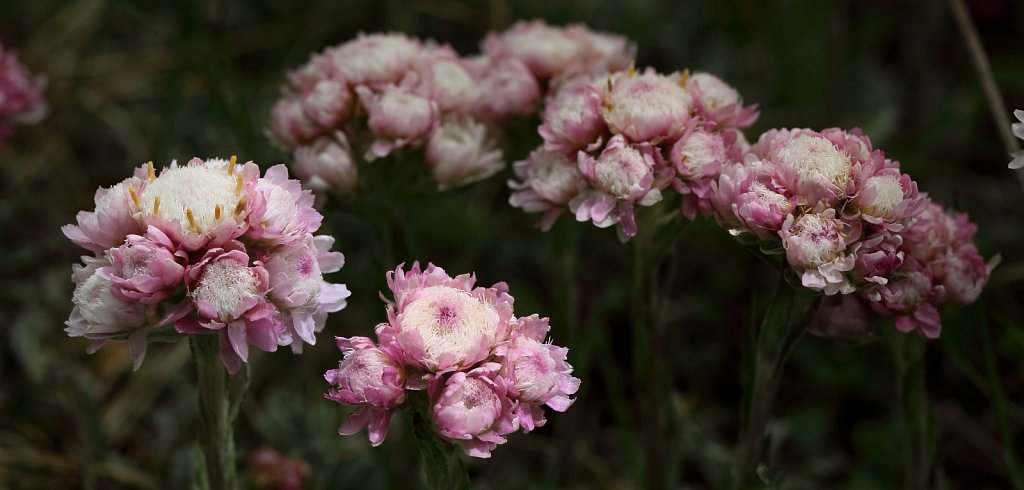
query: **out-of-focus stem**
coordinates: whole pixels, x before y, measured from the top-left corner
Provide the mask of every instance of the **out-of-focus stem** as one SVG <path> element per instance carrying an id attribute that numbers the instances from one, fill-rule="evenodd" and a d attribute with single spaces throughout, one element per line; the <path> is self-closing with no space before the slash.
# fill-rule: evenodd
<path id="1" fill-rule="evenodd" d="M 980 317 L 979 322 L 985 359 L 985 367 L 990 383 L 989 394 L 996 416 L 1002 450 L 1003 463 L 1015 490 L 1024 490 L 1024 479 L 1014 446 L 1014 431 L 1007 415 L 1006 402 L 1006 395 L 1003 388 L 998 369 L 996 355 L 991 337 L 991 333 L 987 315 L 983 305 L 977 305 Z"/>
<path id="2" fill-rule="evenodd" d="M 228 375 L 218 355 L 218 339 L 216 335 L 192 335 L 191 346 L 197 372 L 198 383 L 199 421 L 198 436 L 203 455 L 205 469 L 198 479 L 200 488 L 232 490 L 237 489 L 237 474 L 232 422 L 232 405 L 229 394 Z"/>
<path id="3" fill-rule="evenodd" d="M 909 490 L 925 490 L 930 488 L 929 483 L 932 466 L 932 436 L 933 418 L 925 384 L 926 379 L 924 359 L 925 347 L 923 338 L 915 334 L 905 334 L 893 331 L 890 335 L 890 344 L 892 348 L 896 378 L 897 393 L 902 415 L 907 429 L 908 443 L 907 463 L 905 467 L 905 488 Z"/>
<path id="4" fill-rule="evenodd" d="M 1020 145 L 1012 133 L 1010 126 L 1009 111 L 1006 107 L 1002 96 L 995 81 L 988 58 L 979 38 L 977 30 L 972 21 L 963 0 L 949 0 L 949 4 L 975 66 L 979 79 L 981 83 L 996 127 L 999 132 L 1007 153 L 1012 153 L 1020 149 Z M 1024 187 L 1024 169 L 1017 169 L 1015 173 L 1021 186 Z"/>
<path id="5" fill-rule="evenodd" d="M 757 482 L 757 467 L 761 459 L 762 447 L 766 428 L 786 363 L 806 329 L 807 323 L 820 295 L 800 287 L 791 286 L 782 274 L 756 338 L 749 384 L 745 392 L 743 412 L 743 432 L 735 481 L 738 488 L 745 488 L 748 483 Z"/>

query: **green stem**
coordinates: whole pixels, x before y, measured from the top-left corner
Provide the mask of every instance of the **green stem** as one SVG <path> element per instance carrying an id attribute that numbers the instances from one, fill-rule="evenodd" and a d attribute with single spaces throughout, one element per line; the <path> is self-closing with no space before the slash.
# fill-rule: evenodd
<path id="1" fill-rule="evenodd" d="M 412 393 L 409 399 L 412 409 L 414 434 L 417 440 L 429 488 L 433 490 L 469 490 L 469 479 L 467 471 L 459 456 L 458 448 L 440 438 L 430 416 L 430 405 L 426 393 L 422 391 Z"/>
<path id="2" fill-rule="evenodd" d="M 1000 439 L 1003 447 L 1003 460 L 1006 470 L 1015 490 L 1024 490 L 1024 476 L 1019 466 L 1014 445 L 1014 431 L 1007 414 L 1006 397 L 998 370 L 996 354 L 993 345 L 986 309 L 983 304 L 976 307 L 979 314 L 979 320 L 985 359 L 985 365 L 990 384 L 990 391 L 989 395 L 996 413 L 997 424 L 999 428 Z"/>
<path id="3" fill-rule="evenodd" d="M 219 357 L 218 350 L 218 339 L 214 334 L 191 336 L 191 348 L 196 367 L 198 382 L 199 423 L 198 434 L 200 446 L 202 450 L 204 467 L 198 478 L 198 488 L 232 490 L 237 488 L 237 473 L 232 424 L 232 402 L 229 395 L 228 374 Z"/>
<path id="4" fill-rule="evenodd" d="M 771 302 L 756 337 L 750 365 L 751 371 L 744 397 L 742 414 L 744 423 L 743 437 L 739 455 L 738 474 L 736 480 L 739 489 L 749 482 L 757 481 L 757 468 L 761 458 L 765 432 L 785 365 L 806 330 L 806 325 L 821 295 L 799 286 L 791 286 L 786 279 L 786 275 L 782 274 Z"/>
<path id="5" fill-rule="evenodd" d="M 934 422 L 925 384 L 926 374 L 924 361 L 925 341 L 917 334 L 905 334 L 894 331 L 889 334 L 896 373 L 896 382 L 898 399 L 907 433 L 907 463 L 905 467 L 905 487 L 909 490 L 924 490 L 928 488 L 932 464 L 932 430 Z"/>

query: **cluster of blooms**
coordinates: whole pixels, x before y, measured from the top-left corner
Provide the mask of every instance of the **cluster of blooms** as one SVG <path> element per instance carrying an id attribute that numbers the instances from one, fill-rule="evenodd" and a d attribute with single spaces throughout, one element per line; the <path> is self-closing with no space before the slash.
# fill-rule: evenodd
<path id="1" fill-rule="evenodd" d="M 312 345 L 328 314 L 342 309 L 350 293 L 344 285 L 326 283 L 321 274 L 339 270 L 343 264 L 343 254 L 329 251 L 335 239 L 326 235 L 314 236 L 323 218 L 312 206 L 314 197 L 289 177 L 283 164 L 269 168 L 264 176 L 252 161 L 239 166 L 233 156 L 230 160 L 194 158 L 183 167 L 173 163 L 158 174 L 152 162 L 137 168 L 133 176 L 109 188 L 100 188 L 95 195 L 95 210 L 77 214 L 77 225 L 66 225 L 62 231 L 73 242 L 95 253 L 73 268 L 74 307 L 65 329 L 70 336 L 94 339 L 90 353 L 110 340 L 128 340 L 136 370 L 143 360 L 148 335 L 173 329 L 180 334 L 219 334 L 221 358 L 229 371 L 234 372 L 247 360 L 249 343 L 266 352 L 288 345 L 300 353 L 303 341 Z"/>
<path id="2" fill-rule="evenodd" d="M 650 69 L 640 74 L 631 69 L 600 75 L 588 74 L 561 80 L 547 98 L 539 132 L 544 142 L 524 160 L 513 165 L 518 180 L 508 182 L 513 191 L 509 203 L 528 212 L 543 212 L 540 228 L 547 230 L 566 207 L 574 213 L 578 221 L 590 221 L 601 228 L 616 225 L 620 239 L 626 240 L 637 233 L 635 206 L 651 206 L 663 198 L 663 191 L 670 186 L 680 194 L 684 214 L 690 219 L 712 213 L 712 185 L 725 165 L 740 160 L 748 145 L 740 129 L 753 123 L 758 115 L 756 107 L 744 105 L 737 91 L 713 75 L 705 73 L 660 74 Z"/>
<path id="3" fill-rule="evenodd" d="M 946 302 L 966 304 L 975 300 L 988 278 L 990 270 L 971 241 L 977 228 L 963 215 L 950 214 L 927 198 L 908 175 L 900 172 L 899 163 L 886 158 L 860 130 L 846 131 L 834 128 L 817 131 L 803 129 L 766 131 L 748 151 L 743 161 L 726 166 L 713 186 L 712 199 L 717 220 L 735 235 L 749 234 L 761 242 L 761 250 L 781 252 L 806 287 L 829 295 L 854 293 L 874 311 L 896 316 L 896 326 L 903 331 L 919 330 L 930 339 L 939 336 L 940 324 L 936 305 Z M 850 300 L 829 307 L 834 316 L 844 317 L 857 308 Z"/>
<path id="4" fill-rule="evenodd" d="M 572 368 L 566 361 L 567 349 L 543 342 L 549 329 L 548 318 L 513 316 L 513 300 L 503 282 L 488 288 L 474 287 L 475 277 L 468 273 L 452 278 L 443 269 L 430 265 L 423 271 L 416 262 L 408 272 L 400 266 L 386 278 L 395 299 L 387 305 L 388 322 L 376 326 L 377 342 L 365 337 L 338 338 L 338 345 L 345 355 L 338 368 L 327 372 L 324 377 L 334 387 L 325 397 L 338 402 L 361 407 L 339 428 L 342 434 L 353 434 L 367 427 L 370 441 L 375 446 L 383 442 L 393 412 L 407 403 L 406 390 L 428 390 L 432 422 L 441 438 L 459 445 L 470 456 L 485 458 L 511 433 L 521 428 L 526 433 L 545 423 L 543 404 L 559 412 L 569 409 L 581 381 L 571 376 Z"/>
<path id="5" fill-rule="evenodd" d="M 255 488 L 266 490 L 300 490 L 304 489 L 304 483 L 310 472 L 309 464 L 299 459 L 286 458 L 278 451 L 270 447 L 264 446 L 251 453 L 249 457 L 249 463 L 251 475 Z"/>
<path id="6" fill-rule="evenodd" d="M 547 80 L 555 76 L 624 65 L 631 56 L 630 46 L 624 38 L 590 31 L 580 25 L 557 29 L 537 21 L 517 24 L 506 33 L 489 35 L 483 44 L 484 56 L 461 57 L 449 46 L 416 40 L 401 34 L 366 34 L 313 55 L 307 63 L 290 73 L 283 95 L 272 108 L 270 133 L 279 146 L 293 152 L 295 172 L 312 190 L 350 192 L 359 178 L 353 146 L 362 152 L 364 160 L 371 161 L 403 148 L 425 148 L 425 162 L 441 189 L 484 179 L 505 168 L 496 137 L 503 121 L 532 114 Z"/>
<path id="7" fill-rule="evenodd" d="M 32 76 L 23 65 L 19 63 L 15 52 L 6 49 L 0 43 L 0 144 L 13 132 L 14 124 L 33 124 L 44 118 L 48 111 L 48 106 L 43 97 L 42 93 L 46 86 L 46 79 L 42 76 Z"/>

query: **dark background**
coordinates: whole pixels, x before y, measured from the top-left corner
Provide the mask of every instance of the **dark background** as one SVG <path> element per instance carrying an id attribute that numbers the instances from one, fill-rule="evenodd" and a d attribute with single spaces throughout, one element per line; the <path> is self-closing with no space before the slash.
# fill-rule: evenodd
<path id="1" fill-rule="evenodd" d="M 139 162 L 237 154 L 266 166 L 288 160 L 263 134 L 285 70 L 305 62 L 310 53 L 365 32 L 393 30 L 452 44 L 461 54 L 473 54 L 486 31 L 538 16 L 556 24 L 575 22 L 627 35 L 639 45 L 637 65 L 668 71 L 686 68 L 717 73 L 763 110 L 748 139 L 771 127 L 861 127 L 935 199 L 970 214 L 980 227 L 977 242 L 985 257 L 1003 254 L 989 287 L 975 306 L 943 309 L 944 335 L 927 345 L 928 388 L 934 413 L 934 488 L 1010 489 L 1009 467 L 1022 465 L 1005 443 L 1024 445 L 1024 233 L 1024 193 L 1013 175 L 963 41 L 945 1 L 653 1 L 607 2 L 382 0 L 349 2 L 277 1 L 2 1 L 0 37 L 32 70 L 47 74 L 52 114 L 36 127 L 19 127 L 0 155 L 0 488 L 185 488 L 194 468 L 195 405 L 194 374 L 185 343 L 152 346 L 142 370 L 132 374 L 125 346 L 113 345 L 87 357 L 84 339 L 68 339 L 61 329 L 71 307 L 70 266 L 82 252 L 58 232 L 80 209 L 91 209 L 94 189 L 121 181 Z M 645 269 L 655 287 L 635 287 L 631 251 L 609 231 L 563 218 L 547 235 L 532 227 L 537 217 L 507 206 L 506 174 L 442 195 L 415 184 L 427 179 L 412 153 L 397 172 L 379 165 L 365 172 L 374 177 L 358 197 L 326 202 L 324 230 L 334 235 L 349 264 L 331 278 L 355 292 L 347 309 L 332 316 L 318 344 L 299 357 L 283 352 L 253 356 L 253 382 L 235 430 L 241 461 L 257 447 L 270 446 L 309 465 L 308 488 L 408 488 L 420 473 L 407 416 L 397 416 L 384 445 L 371 449 L 363 436 L 341 437 L 335 431 L 347 411 L 323 399 L 323 373 L 339 361 L 331 336 L 365 334 L 386 317 L 376 292 L 385 289 L 384 272 L 403 261 L 432 261 L 455 273 L 476 271 L 482 284 L 508 281 L 520 315 L 535 312 L 552 317 L 554 342 L 570 347 L 569 359 L 583 383 L 575 406 L 530 435 L 516 434 L 488 460 L 467 460 L 475 488 L 654 488 L 650 481 L 671 481 L 676 488 L 717 488 L 729 470 L 739 429 L 740 375 L 748 329 L 759 320 L 776 275 L 706 219 L 686 225 L 665 258 Z M 773 466 L 785 476 L 782 488 L 900 489 L 906 462 L 907 430 L 900 416 L 892 357 L 885 341 L 841 342 L 805 337 L 788 367 L 771 425 Z M 1024 3 L 1012 0 L 968 1 L 1009 110 L 1024 107 Z M 506 158 L 517 160 L 539 143 L 534 121 L 524 121 L 508 135 Z M 647 301 L 655 305 L 656 342 L 632 319 Z"/>

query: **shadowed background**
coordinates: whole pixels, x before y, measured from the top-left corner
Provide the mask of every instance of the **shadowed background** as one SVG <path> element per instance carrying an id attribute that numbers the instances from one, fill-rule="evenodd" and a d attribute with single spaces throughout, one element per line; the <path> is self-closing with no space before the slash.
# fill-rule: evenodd
<path id="1" fill-rule="evenodd" d="M 19 127 L 0 154 L 0 488 L 185 488 L 195 468 L 195 377 L 186 344 L 152 345 L 142 370 L 132 374 L 126 347 L 114 344 L 89 357 L 84 339 L 69 339 L 61 330 L 71 308 L 70 266 L 82 252 L 58 232 L 81 209 L 91 209 L 94 190 L 121 181 L 140 162 L 236 155 L 265 167 L 288 160 L 263 134 L 286 69 L 305 63 L 310 53 L 365 32 L 393 30 L 450 43 L 462 54 L 474 54 L 485 32 L 536 16 L 555 24 L 577 22 L 626 35 L 639 45 L 637 65 L 668 71 L 686 68 L 718 74 L 763 110 L 748 139 L 771 127 L 860 127 L 935 199 L 969 214 L 979 226 L 978 246 L 986 257 L 1001 253 L 1003 260 L 982 298 L 972 307 L 944 309 L 944 335 L 927 348 L 928 387 L 934 409 L 936 488 L 1011 488 L 1010 469 L 1021 464 L 1007 446 L 1024 444 L 1024 232 L 1024 193 L 1012 173 L 966 49 L 945 1 L 658 1 L 604 2 L 379 0 L 339 2 L 209 1 L 5 0 L 0 8 L 0 38 L 34 72 L 47 74 L 52 114 L 36 127 Z M 384 273 L 404 261 L 432 261 L 454 273 L 476 271 L 481 284 L 508 281 L 519 313 L 551 316 L 555 342 L 565 346 L 583 384 L 576 403 L 566 414 L 548 413 L 548 425 L 529 435 L 516 434 L 487 461 L 468 460 L 474 488 L 646 488 L 653 477 L 681 488 L 716 488 L 729 470 L 739 429 L 740 377 L 749 327 L 760 320 L 775 274 L 707 219 L 686 225 L 664 258 L 652 264 L 654 317 L 660 333 L 655 342 L 635 325 L 630 248 L 617 242 L 614 233 L 564 218 L 546 235 L 532 227 L 537 218 L 507 205 L 509 172 L 443 195 L 421 188 L 426 175 L 412 154 L 402 162 L 380 162 L 367 171 L 375 181 L 355 198 L 327 201 L 324 232 L 333 234 L 349 263 L 331 278 L 354 291 L 347 309 L 331 316 L 318 344 L 299 357 L 286 352 L 252 356 L 253 382 L 235 429 L 243 475 L 247 453 L 266 445 L 309 465 L 307 488 L 405 488 L 421 477 L 407 416 L 397 416 L 384 445 L 372 449 L 363 436 L 341 437 L 335 432 L 347 411 L 321 397 L 327 386 L 321 375 L 340 360 L 332 336 L 366 335 L 386 316 L 376 292 L 385 290 Z M 781 488 L 889 489 L 901 486 L 907 437 L 899 411 L 891 352 L 883 342 L 844 343 L 805 337 L 787 369 L 772 422 L 770 459 L 784 477 Z M 1024 3 L 1011 0 L 968 1 L 1009 109 L 1024 108 Z M 524 121 L 509 130 L 505 158 L 514 162 L 539 143 L 534 121 Z M 671 387 L 666 407 L 645 407 L 652 375 Z"/>

